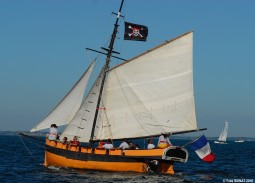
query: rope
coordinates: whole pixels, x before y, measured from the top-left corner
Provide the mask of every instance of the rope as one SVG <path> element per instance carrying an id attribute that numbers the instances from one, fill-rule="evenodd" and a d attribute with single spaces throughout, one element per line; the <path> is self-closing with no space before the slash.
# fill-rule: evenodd
<path id="1" fill-rule="evenodd" d="M 45 141 L 41 139 L 33 136 L 28 135 L 24 133 L 19 133 L 17 134 L 23 136 L 33 139 L 44 142 Z"/>
<path id="2" fill-rule="evenodd" d="M 29 138 L 35 140 L 42 142 L 43 142 L 45 141 L 39 138 L 35 137 L 22 133 L 18 133 L 19 136 L 24 146 L 28 152 L 31 157 L 32 157 L 33 161 L 36 161 L 37 160 L 33 155 L 25 143 L 22 137 L 22 136 L 24 137 L 28 137 L 24 139 L 28 140 L 27 141 L 31 143 L 36 145 L 37 146 L 41 147 L 41 148 L 45 149 L 46 147 L 45 145 L 43 146 L 38 143 L 34 142 L 30 140 L 29 139 Z"/>
<path id="3" fill-rule="evenodd" d="M 27 139 L 26 138 L 27 141 L 35 145 L 44 149 L 45 149 L 45 146 L 43 146 L 39 144 L 34 142 Z"/>
<path id="4" fill-rule="evenodd" d="M 28 148 L 25 144 L 22 138 L 21 137 L 20 133 L 19 136 L 23 144 L 27 150 L 29 154 L 30 154 L 33 159 L 34 161 L 35 159 L 35 158 L 32 154 Z"/>

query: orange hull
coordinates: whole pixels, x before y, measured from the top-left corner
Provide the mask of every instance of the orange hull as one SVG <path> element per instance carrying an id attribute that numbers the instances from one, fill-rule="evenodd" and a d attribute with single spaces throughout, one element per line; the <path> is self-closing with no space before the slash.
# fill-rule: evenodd
<path id="1" fill-rule="evenodd" d="M 128 171 L 143 172 L 147 172 L 147 165 L 143 163 L 139 162 L 136 163 L 132 162 L 110 162 L 90 161 L 86 161 L 70 159 L 47 152 L 46 151 L 46 156 L 44 165 L 47 167 L 50 166 L 57 166 L 73 168 L 82 169 L 94 170 L 111 171 Z"/>
<path id="2" fill-rule="evenodd" d="M 155 160 L 159 162 L 159 166 L 153 166 L 153 171 L 160 172 L 168 174 L 174 174 L 173 165 L 173 161 L 165 156 L 169 152 L 165 149 L 155 149 L 149 150 L 145 149 L 137 150 L 126 150 L 124 155 L 121 150 L 115 150 L 95 149 L 92 152 L 92 148 L 80 147 L 82 148 L 72 147 L 68 147 L 58 142 L 46 140 L 47 149 L 46 147 L 44 166 L 46 167 L 51 166 L 56 166 L 73 168 L 82 169 L 92 170 L 113 171 L 119 171 L 148 172 L 152 168 L 151 163 L 152 160 Z"/>

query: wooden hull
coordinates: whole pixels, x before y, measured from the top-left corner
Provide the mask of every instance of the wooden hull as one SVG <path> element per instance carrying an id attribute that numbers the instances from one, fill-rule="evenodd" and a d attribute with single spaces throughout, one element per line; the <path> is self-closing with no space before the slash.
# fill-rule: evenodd
<path id="1" fill-rule="evenodd" d="M 149 150 L 145 149 L 137 150 L 126 150 L 124 155 L 121 150 L 115 150 L 95 149 L 83 147 L 79 148 L 73 147 L 69 147 L 60 143 L 53 141 L 46 140 L 46 146 L 44 166 L 47 167 L 52 166 L 73 168 L 90 170 L 113 171 L 126 172 L 124 171 L 143 172 L 153 171 L 156 172 L 170 174 L 174 174 L 173 165 L 174 161 L 186 162 L 188 158 L 188 154 L 186 150 L 182 148 L 172 147 L 167 148 L 163 149 L 155 149 Z"/>

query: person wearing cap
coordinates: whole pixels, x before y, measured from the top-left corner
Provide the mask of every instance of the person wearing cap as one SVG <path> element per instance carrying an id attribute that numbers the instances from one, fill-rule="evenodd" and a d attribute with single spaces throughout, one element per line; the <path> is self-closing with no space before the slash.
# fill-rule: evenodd
<path id="1" fill-rule="evenodd" d="M 172 145 L 169 139 L 169 134 L 165 133 L 166 132 L 162 132 L 160 138 L 159 136 L 158 144 L 158 148 L 165 148 Z"/>
<path id="2" fill-rule="evenodd" d="M 58 132 L 57 128 L 58 128 L 56 124 L 52 124 L 50 128 L 49 134 L 48 137 L 49 140 L 57 140 L 58 138 Z"/>

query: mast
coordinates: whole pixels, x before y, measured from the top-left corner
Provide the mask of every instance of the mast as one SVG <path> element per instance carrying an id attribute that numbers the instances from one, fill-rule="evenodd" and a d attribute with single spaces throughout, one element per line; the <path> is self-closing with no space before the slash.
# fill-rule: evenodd
<path id="1" fill-rule="evenodd" d="M 96 123 L 98 115 L 99 109 L 100 104 L 103 90 L 106 77 L 106 73 L 109 68 L 110 60 L 111 62 L 112 53 L 114 52 L 113 49 L 114 44 L 116 36 L 118 29 L 118 22 L 121 15 L 122 5 L 123 7 L 124 0 L 122 0 L 118 13 L 116 18 L 116 22 L 115 22 L 113 31 L 109 45 L 107 51 L 108 51 L 107 54 L 105 66 L 103 68 L 103 77 L 99 93 L 99 95 L 97 103 L 97 110 L 96 110 L 94 119 L 91 133 L 90 140 L 93 141 L 93 139 L 95 128 Z"/>

